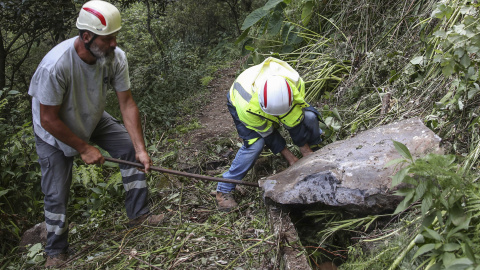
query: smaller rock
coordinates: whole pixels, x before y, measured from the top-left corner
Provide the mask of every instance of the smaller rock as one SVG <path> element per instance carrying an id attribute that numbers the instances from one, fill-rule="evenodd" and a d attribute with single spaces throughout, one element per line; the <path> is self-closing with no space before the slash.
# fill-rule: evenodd
<path id="1" fill-rule="evenodd" d="M 43 222 L 37 224 L 33 227 L 24 232 L 24 233 L 19 244 L 19 247 L 21 251 L 26 251 L 24 250 L 28 249 L 27 245 L 33 245 L 37 243 L 42 243 L 42 245 L 46 245 L 47 235 L 46 224 L 47 223 Z"/>

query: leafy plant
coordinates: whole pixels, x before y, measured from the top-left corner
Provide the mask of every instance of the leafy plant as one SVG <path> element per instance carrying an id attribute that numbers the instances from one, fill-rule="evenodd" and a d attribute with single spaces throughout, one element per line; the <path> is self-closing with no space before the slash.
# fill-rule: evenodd
<path id="1" fill-rule="evenodd" d="M 455 155 L 445 155 L 429 154 L 422 158 L 414 159 L 406 146 L 394 140 L 394 146 L 403 158 L 390 162 L 390 165 L 401 163 L 408 164 L 392 177 L 392 188 L 402 184 L 404 185 L 395 193 L 406 198 L 399 204 L 394 214 L 400 213 L 411 207 L 420 207 L 423 219 L 422 224 L 416 236 L 408 246 L 403 250 L 390 268 L 394 269 L 411 249 L 416 246 L 418 247 L 412 259 L 419 259 L 423 261 L 420 265 L 425 265 L 427 269 L 474 269 L 480 265 L 480 258 L 472 250 L 472 243 L 467 235 L 473 228 L 472 223 L 472 213 L 466 211 L 464 207 L 467 199 L 466 191 L 471 189 L 473 184 L 467 173 L 463 174 L 456 161 Z"/>
<path id="2" fill-rule="evenodd" d="M 425 74 L 425 81 L 431 81 L 440 71 L 445 81 L 449 82 L 444 91 L 440 91 L 441 97 L 436 101 L 432 112 L 427 118 L 429 126 L 440 134 L 444 138 L 451 141 L 454 150 L 465 155 L 469 152 L 474 152 L 477 145 L 475 142 L 479 135 L 477 126 L 478 118 L 478 107 L 480 88 L 478 84 L 479 72 L 478 68 L 479 60 L 477 55 L 480 50 L 480 23 L 478 19 L 479 5 L 474 1 L 460 1 L 451 0 L 438 2 L 431 14 L 431 20 L 439 20 L 440 22 L 435 29 L 433 35 L 428 38 L 424 54 L 411 59 L 412 64 L 426 69 Z M 468 156 L 465 162 L 465 168 L 472 168 L 478 159 L 478 154 Z M 460 125 L 467 127 L 459 129 Z"/>

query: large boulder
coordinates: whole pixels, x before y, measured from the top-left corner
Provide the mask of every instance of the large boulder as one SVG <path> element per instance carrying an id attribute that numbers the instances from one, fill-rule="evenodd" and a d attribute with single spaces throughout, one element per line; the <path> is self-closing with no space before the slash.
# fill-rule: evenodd
<path id="1" fill-rule="evenodd" d="M 393 140 L 398 141 L 406 145 L 414 157 L 419 157 L 431 153 L 443 154 L 443 150 L 440 145 L 441 139 L 425 126 L 420 119 L 414 118 L 397 122 L 362 132 L 354 137 L 327 145 L 313 154 L 302 159 L 292 166 L 282 172 L 259 181 L 260 186 L 264 191 L 265 200 L 270 203 L 285 205 L 314 205 L 339 207 L 358 214 L 364 214 L 381 213 L 390 211 L 396 207 L 402 198 L 394 195 L 391 189 L 391 177 L 398 171 L 399 167 L 385 165 L 390 161 L 401 157 L 394 147 Z"/>

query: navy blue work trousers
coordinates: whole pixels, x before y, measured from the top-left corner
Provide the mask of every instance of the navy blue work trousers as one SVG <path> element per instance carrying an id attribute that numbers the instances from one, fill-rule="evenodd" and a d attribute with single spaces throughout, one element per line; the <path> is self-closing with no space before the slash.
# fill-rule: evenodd
<path id="1" fill-rule="evenodd" d="M 68 157 L 60 150 L 46 143 L 37 136 L 35 136 L 37 153 L 39 157 L 39 162 L 41 166 L 42 177 L 41 184 L 44 195 L 44 205 L 45 219 L 47 230 L 47 241 L 45 252 L 50 256 L 54 256 L 58 254 L 67 252 L 68 246 L 68 233 L 67 204 L 69 196 L 72 179 L 73 157 Z M 136 161 L 134 148 L 130 138 L 124 126 L 122 125 L 108 113 L 104 112 L 102 117 L 90 139 L 94 143 L 106 150 L 112 157 L 134 162 Z M 119 165 L 126 194 L 125 203 L 128 218 L 133 219 L 149 212 L 148 201 L 148 192 L 145 174 L 135 168 L 123 165 Z"/>

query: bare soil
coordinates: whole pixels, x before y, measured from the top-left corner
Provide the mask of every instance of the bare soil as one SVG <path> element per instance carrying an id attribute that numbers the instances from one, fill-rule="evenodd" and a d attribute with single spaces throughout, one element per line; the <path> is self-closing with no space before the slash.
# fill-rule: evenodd
<path id="1" fill-rule="evenodd" d="M 190 143 L 197 144 L 213 138 L 226 137 L 231 136 L 235 129 L 231 116 L 227 108 L 227 94 L 235 79 L 236 72 L 241 66 L 243 60 L 237 60 L 228 68 L 217 71 L 214 79 L 208 84 L 209 91 L 207 101 L 207 103 L 196 111 L 194 117 L 198 118 L 201 125 L 201 128 L 191 131 L 188 135 Z"/>
<path id="2" fill-rule="evenodd" d="M 210 175 L 218 175 L 234 156 L 234 147 L 242 141 L 238 136 L 231 116 L 227 108 L 227 94 L 236 77 L 237 72 L 241 69 L 244 60 L 240 59 L 231 63 L 229 67 L 218 70 L 214 75 L 214 79 L 208 84 L 206 92 L 192 98 L 197 100 L 186 101 L 198 105 L 192 110 L 191 114 L 183 116 L 180 124 L 184 126 L 192 125 L 196 122 L 195 129 L 189 129 L 184 133 L 177 134 L 176 141 L 181 143 L 181 147 L 176 148 L 178 154 L 174 165 L 180 170 L 195 173 L 206 173 Z"/>

